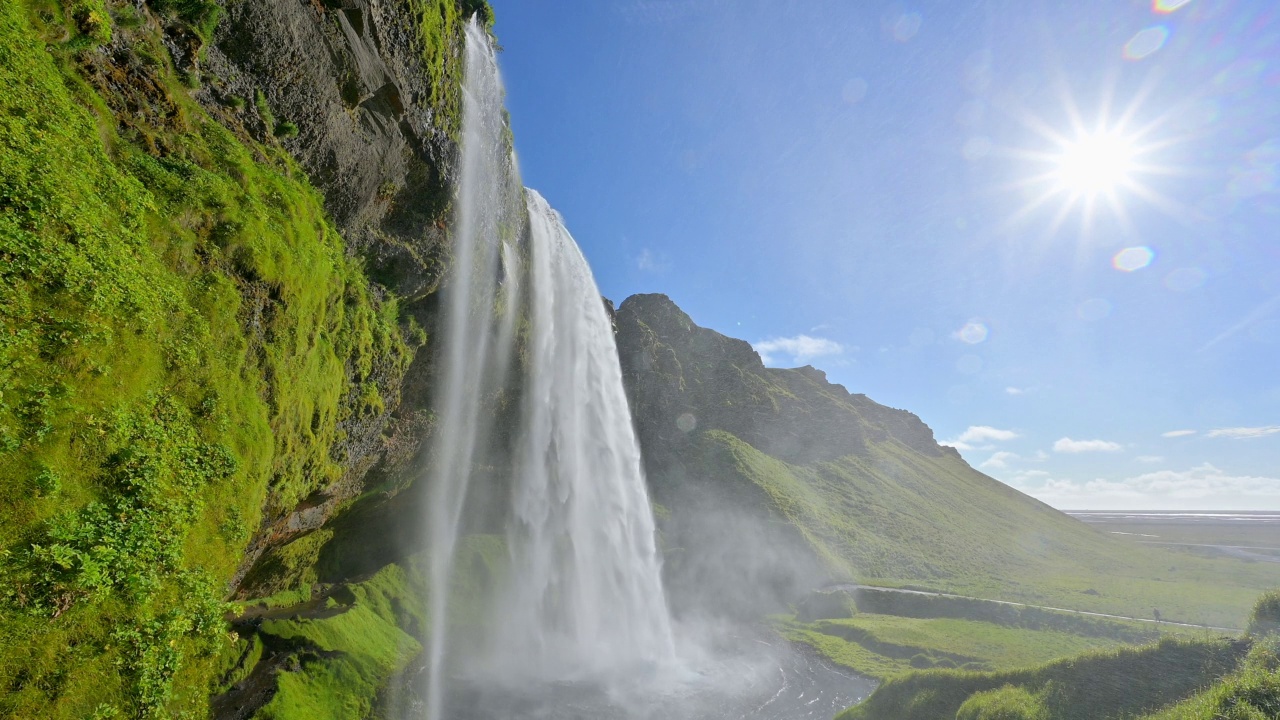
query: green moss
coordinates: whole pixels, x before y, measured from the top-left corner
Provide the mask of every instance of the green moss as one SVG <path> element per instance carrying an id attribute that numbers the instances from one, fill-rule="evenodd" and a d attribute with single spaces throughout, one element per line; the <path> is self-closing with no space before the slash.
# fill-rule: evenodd
<path id="1" fill-rule="evenodd" d="M 429 77 L 430 106 L 437 109 L 432 119 L 439 130 L 456 140 L 461 126 L 461 93 L 463 64 L 460 60 L 463 50 L 461 42 L 463 24 L 473 15 L 478 15 L 484 27 L 489 28 L 493 25 L 493 11 L 486 0 L 409 0 L 409 7 L 417 22 L 419 38 L 422 44 L 422 58 Z"/>
<path id="2" fill-rule="evenodd" d="M 375 373 L 395 384 L 410 355 L 399 335 L 395 302 L 376 300 L 358 263 L 348 257 L 314 190 L 283 170 L 254 161 L 271 153 L 246 147 L 189 99 L 157 35 L 134 38 L 172 113 L 118 137 L 108 105 L 78 74 L 79 35 L 60 29 L 58 12 L 31 20 L 22 4 L 5 3 L 0 10 L 0 183 L 0 651 L 0 716 L 58 718 L 101 716 L 164 717 L 203 712 L 229 638 L 221 619 L 223 586 L 241 559 L 249 529 L 290 509 L 343 474 L 342 426 L 377 409 L 366 397 Z M 217 20 L 189 2 L 165 7 L 208 31 Z"/>
<path id="3" fill-rule="evenodd" d="M 157 11 L 174 17 L 187 26 L 199 37 L 202 42 L 208 42 L 212 37 L 214 31 L 223 14 L 223 7 L 214 0 L 148 0 Z"/>
<path id="4" fill-rule="evenodd" d="M 425 618 L 412 609 L 426 606 L 407 572 L 393 564 L 383 569 L 368 581 L 350 586 L 351 602 L 335 614 L 317 619 L 271 620 L 262 624 L 262 634 L 301 644 L 312 652 L 304 652 L 301 671 L 282 674 L 279 679 L 278 692 L 256 717 L 282 720 L 300 718 L 322 720 L 369 716 L 377 691 L 421 649 L 420 643 L 404 629 L 419 630 L 425 625 Z"/>

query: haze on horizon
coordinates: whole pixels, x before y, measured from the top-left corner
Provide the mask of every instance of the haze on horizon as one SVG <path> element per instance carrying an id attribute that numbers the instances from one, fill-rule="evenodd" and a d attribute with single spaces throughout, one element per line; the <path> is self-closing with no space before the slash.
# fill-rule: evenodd
<path id="1" fill-rule="evenodd" d="M 1280 16 L 1264 0 L 1046 3 L 744 3 L 635 0 L 550 5 L 494 1 L 522 176 L 563 213 L 607 296 L 617 301 L 637 292 L 666 292 L 700 324 L 752 342 L 769 365 L 816 365 L 850 390 L 916 413 L 976 468 L 1061 509 L 1280 510 L 1280 252 Z"/>

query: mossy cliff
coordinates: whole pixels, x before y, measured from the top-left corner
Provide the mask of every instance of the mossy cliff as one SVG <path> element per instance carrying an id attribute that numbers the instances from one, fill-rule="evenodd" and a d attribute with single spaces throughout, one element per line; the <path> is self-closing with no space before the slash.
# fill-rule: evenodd
<path id="1" fill-rule="evenodd" d="M 431 426 L 427 405 L 434 296 L 448 258 L 449 185 L 459 119 L 461 27 L 467 15 L 490 10 L 478 0 L 345 1 L 239 0 L 29 0 L 0 4 L 0 599 L 0 718 L 206 717 L 211 695 L 234 681 L 250 655 L 295 663 L 315 644 L 272 624 L 273 650 L 247 625 L 231 631 L 226 600 L 300 589 L 317 578 L 316 563 L 335 535 L 326 525 L 373 486 L 397 486 Z M 405 569 L 357 578 L 330 572 L 325 588 L 308 588 L 299 601 L 339 597 L 328 617 L 350 615 L 369 631 L 351 651 L 361 698 L 333 700 L 342 707 L 370 707 L 374 685 L 404 659 L 399 635 L 414 623 L 398 609 L 413 591 Z M 227 715 L 316 716 L 313 708 L 293 712 L 276 674 L 257 699 Z M 305 657 L 331 660 L 346 651 L 334 646 Z"/>

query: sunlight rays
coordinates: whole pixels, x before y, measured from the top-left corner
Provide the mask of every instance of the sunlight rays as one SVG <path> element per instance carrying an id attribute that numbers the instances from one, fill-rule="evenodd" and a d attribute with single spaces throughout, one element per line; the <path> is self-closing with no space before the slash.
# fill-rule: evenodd
<path id="1" fill-rule="evenodd" d="M 1007 227 L 1019 226 L 1048 208 L 1052 209 L 1046 233 L 1055 235 L 1076 216 L 1082 235 L 1088 235 L 1103 212 L 1112 216 L 1126 232 L 1131 230 L 1131 204 L 1135 199 L 1172 217 L 1183 218 L 1187 211 L 1151 185 L 1153 178 L 1183 174 L 1183 169 L 1160 161 L 1162 151 L 1185 142 L 1186 138 L 1157 135 L 1175 115 L 1175 107 L 1134 128 L 1155 80 L 1151 78 L 1134 92 L 1128 101 L 1117 107 L 1114 78 L 1103 83 L 1095 118 L 1089 120 L 1064 78 L 1057 82 L 1061 120 L 1056 123 L 1026 109 L 1012 113 L 1015 119 L 1037 139 L 1037 147 L 1007 148 L 1002 154 L 1025 165 L 1024 176 L 1006 185 L 1006 190 L 1023 192 L 1026 198 L 1006 221 Z"/>

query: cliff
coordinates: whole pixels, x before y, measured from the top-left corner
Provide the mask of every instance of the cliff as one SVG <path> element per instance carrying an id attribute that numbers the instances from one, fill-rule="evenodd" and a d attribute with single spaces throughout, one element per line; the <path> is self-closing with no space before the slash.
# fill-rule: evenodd
<path id="1" fill-rule="evenodd" d="M 205 716 L 211 696 L 245 680 L 265 657 L 248 698 L 215 704 L 225 717 L 246 717 L 272 701 L 280 717 L 304 694 L 320 704 L 293 714 L 319 718 L 316 708 L 370 707 L 380 685 L 412 652 L 398 637 L 414 618 L 395 614 L 410 591 L 405 570 L 353 577 L 338 573 L 317 597 L 350 600 L 324 612 L 356 627 L 385 626 L 380 645 L 355 632 L 352 647 L 328 647 L 305 633 L 249 618 L 228 635 L 226 601 L 288 591 L 309 604 L 322 550 L 339 555 L 326 524 L 376 487 L 390 492 L 406 483 L 432 419 L 427 412 L 436 291 L 450 252 L 446 224 L 460 103 L 462 23 L 473 13 L 492 21 L 482 0 L 338 1 L 32 0 L 0 5 L 0 369 L 0 705 L 0 717 L 51 718 Z M 333 698 L 309 691 L 306 683 L 326 674 L 347 673 Z"/>

